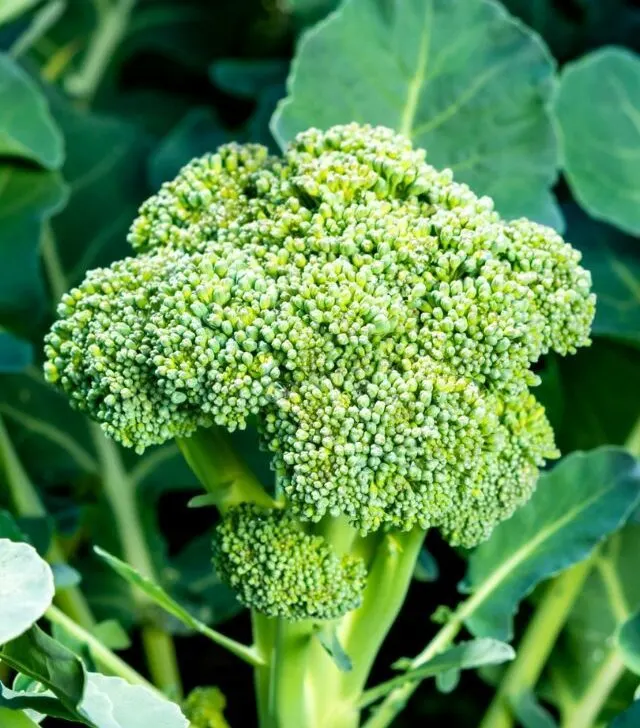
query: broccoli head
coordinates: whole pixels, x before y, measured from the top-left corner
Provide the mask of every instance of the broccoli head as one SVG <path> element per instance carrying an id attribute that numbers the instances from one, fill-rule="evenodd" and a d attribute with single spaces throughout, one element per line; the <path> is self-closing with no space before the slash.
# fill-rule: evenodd
<path id="1" fill-rule="evenodd" d="M 325 515 L 344 515 L 363 533 L 381 528 L 439 527 L 452 543 L 474 545 L 531 495 L 540 464 L 557 454 L 545 412 L 528 390 L 539 381 L 529 367 L 548 351 L 568 354 L 587 344 L 595 306 L 589 273 L 580 266 L 580 254 L 551 229 L 527 220 L 503 221 L 491 202 L 425 162 L 425 153 L 387 128 L 350 125 L 300 133 L 281 157 L 270 156 L 262 146 L 231 144 L 192 162 L 143 205 L 128 237 L 136 255 L 88 274 L 84 282 L 61 300 L 58 319 L 46 339 L 46 375 L 66 391 L 74 404 L 99 421 L 110 436 L 139 450 L 214 424 L 233 431 L 255 418 L 291 509 L 303 520 L 318 521 Z"/>
<path id="2" fill-rule="evenodd" d="M 230 508 L 216 529 L 213 545 L 213 561 L 220 578 L 232 588 L 242 603 L 270 617 L 283 617 L 290 620 L 313 619 L 328 620 L 340 617 L 360 604 L 366 580 L 366 567 L 361 559 L 351 555 L 338 556 L 324 538 L 301 531 L 299 523 L 290 511 L 269 509 L 246 503 Z"/>

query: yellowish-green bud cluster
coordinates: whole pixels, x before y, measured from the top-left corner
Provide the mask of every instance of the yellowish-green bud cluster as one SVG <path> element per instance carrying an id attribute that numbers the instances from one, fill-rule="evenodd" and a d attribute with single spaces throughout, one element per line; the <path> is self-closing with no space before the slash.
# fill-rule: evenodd
<path id="1" fill-rule="evenodd" d="M 185 715 L 190 722 L 190 728 L 229 728 L 229 725 L 224 717 L 223 712 L 226 706 L 226 698 L 219 688 L 213 686 L 209 687 L 202 686 L 192 690 L 182 706 Z"/>
<path id="2" fill-rule="evenodd" d="M 213 545 L 213 561 L 220 578 L 232 588 L 243 604 L 270 617 L 281 617 L 291 620 L 313 619 L 324 620 L 336 619 L 360 605 L 366 579 L 366 570 L 363 560 L 352 555 L 338 556 L 324 538 L 300 531 L 300 524 L 290 511 L 265 509 L 252 504 L 242 504 L 229 510 L 216 529 Z"/>
<path id="3" fill-rule="evenodd" d="M 363 533 L 382 527 L 439 527 L 450 541 L 472 546 L 530 496 L 541 462 L 556 455 L 548 420 L 527 389 L 538 382 L 530 365 L 550 349 L 564 355 L 587 343 L 595 306 L 589 273 L 579 266 L 580 254 L 551 229 L 526 220 L 506 222 L 494 211 L 492 202 L 425 163 L 425 153 L 386 128 L 352 125 L 302 132 L 279 159 L 258 145 L 229 145 L 192 162 L 143 205 L 128 238 L 138 254 L 91 274 L 61 301 L 58 320 L 47 339 L 47 376 L 67 392 L 75 405 L 99 420 L 109 435 L 140 450 L 215 423 L 232 431 L 256 416 L 291 509 L 304 520 L 343 514 Z"/>

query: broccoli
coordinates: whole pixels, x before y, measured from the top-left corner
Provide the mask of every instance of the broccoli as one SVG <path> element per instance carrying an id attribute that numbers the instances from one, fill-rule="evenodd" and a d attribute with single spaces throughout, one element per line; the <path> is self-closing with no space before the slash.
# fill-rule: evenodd
<path id="1" fill-rule="evenodd" d="M 199 687 L 192 690 L 183 705 L 183 709 L 186 716 L 190 722 L 190 728 L 229 728 L 229 724 L 225 719 L 223 713 L 226 706 L 226 699 L 223 693 L 216 687 L 211 686 L 209 687 Z"/>
<path id="2" fill-rule="evenodd" d="M 57 320 L 46 338 L 45 375 L 114 439 L 138 451 L 174 439 L 222 515 L 213 536 L 213 563 L 219 576 L 252 611 L 258 710 L 264 725 L 356 727 L 361 696 L 374 660 L 401 607 L 427 530 L 436 527 L 452 545 L 475 546 L 532 494 L 541 465 L 558 455 L 546 413 L 530 391 L 539 381 L 531 366 L 549 350 L 566 355 L 587 344 L 595 305 L 589 273 L 580 266 L 580 255 L 553 230 L 528 220 L 504 221 L 490 201 L 425 163 L 425 153 L 387 128 L 349 125 L 300 133 L 280 158 L 258 145 L 229 144 L 191 163 L 144 204 L 128 235 L 134 255 L 92 272 L 60 301 Z M 265 488 L 229 444 L 226 434 L 255 423 L 276 475 L 273 489 Z M 194 725 L 210 725 L 205 698 L 195 695 L 189 705 Z M 337 675 L 326 654 L 346 673 Z"/>
<path id="3" fill-rule="evenodd" d="M 362 534 L 384 529 L 439 528 L 452 544 L 474 546 L 530 496 L 541 464 L 558 455 L 544 411 L 528 389 L 539 382 L 530 366 L 550 349 L 564 355 L 588 344 L 594 304 L 589 273 L 579 265 L 580 255 L 553 230 L 526 220 L 502 221 L 489 197 L 481 197 L 425 162 L 425 153 L 387 128 L 351 125 L 301 132 L 282 157 L 270 156 L 263 146 L 228 144 L 188 165 L 143 205 L 128 238 L 136 254 L 90 274 L 59 303 L 59 318 L 46 338 L 46 375 L 69 395 L 73 404 L 100 422 L 108 435 L 138 450 L 215 426 L 231 431 L 256 421 L 290 513 L 304 523 L 342 515 Z M 301 548 L 314 550 L 301 532 L 297 534 Z"/>
<path id="4" fill-rule="evenodd" d="M 242 603 L 268 616 L 285 618 L 292 621 L 304 619 L 332 620 L 340 617 L 360 604 L 366 580 L 366 569 L 363 560 L 349 554 L 339 557 L 321 536 L 304 533 L 291 513 L 282 510 L 261 508 L 253 504 L 245 503 L 231 508 L 217 527 L 214 539 L 214 562 L 219 576 L 233 588 Z"/>

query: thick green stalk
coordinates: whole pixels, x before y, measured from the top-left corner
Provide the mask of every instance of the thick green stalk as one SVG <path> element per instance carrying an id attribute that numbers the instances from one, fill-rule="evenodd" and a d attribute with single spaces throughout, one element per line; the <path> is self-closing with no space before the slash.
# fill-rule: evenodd
<path id="1" fill-rule="evenodd" d="M 559 635 L 580 592 L 592 568 L 593 556 L 575 565 L 559 576 L 546 592 L 517 649 L 518 658 L 507 671 L 493 700 L 479 728 L 511 728 L 514 720 L 512 705 L 537 682 Z"/>
<path id="2" fill-rule="evenodd" d="M 254 677 L 258 716 L 259 728 L 269 728 L 270 717 L 269 713 L 271 701 L 271 674 L 274 657 L 276 630 L 276 620 L 269 618 L 264 615 L 252 610 L 251 614 L 253 635 L 255 647 L 265 664 L 255 668 Z"/>
<path id="3" fill-rule="evenodd" d="M 24 468 L 17 454 L 1 417 L 0 418 L 0 465 L 4 472 L 13 507 L 16 513 L 21 516 L 31 518 L 37 518 L 46 517 L 47 513 L 36 489 Z M 88 604 L 82 593 L 76 586 L 57 591 L 56 603 L 71 617 L 86 628 L 90 629 L 96 624 Z M 63 564 L 65 560 L 63 552 L 55 535 L 49 548 L 48 559 L 52 564 Z"/>
<path id="4" fill-rule="evenodd" d="M 608 697 L 626 670 L 626 667 L 620 656 L 619 651 L 613 647 L 607 654 L 594 678 L 580 700 L 575 703 L 562 719 L 561 728 L 592 728 L 596 723 L 598 717 Z"/>
<path id="5" fill-rule="evenodd" d="M 213 427 L 206 429 L 200 429 L 190 437 L 177 439 L 177 443 L 186 461 L 205 489 L 214 497 L 216 506 L 223 512 L 229 508 L 242 502 L 251 502 L 268 507 L 273 507 L 277 504 L 264 489 L 255 476 L 236 454 L 230 443 L 228 435 L 222 428 Z"/>
<path id="6" fill-rule="evenodd" d="M 354 663 L 351 672 L 341 672 L 323 647 L 316 634 L 321 625 L 310 621 L 292 623 L 253 615 L 254 636 L 257 648 L 269 666 L 256 669 L 256 686 L 260 728 L 358 728 L 360 715 L 357 704 L 376 655 L 405 598 L 424 536 L 423 530 L 379 536 L 362 539 L 345 518 L 326 518 L 313 529 L 329 541 L 338 553 L 357 553 L 371 564 L 362 606 L 342 619 L 322 627 L 327 631 L 335 629 L 339 641 Z"/>
<path id="7" fill-rule="evenodd" d="M 353 657 L 353 669 L 343 677 L 342 694 L 344 701 L 355 706 L 362 692 L 376 656 L 403 604 L 411 582 L 419 552 L 426 533 L 420 528 L 408 532 L 391 533 L 384 535 L 376 550 L 371 566 L 361 607 L 346 615 L 340 630 L 346 652 Z"/>
<path id="8" fill-rule="evenodd" d="M 100 465 L 104 492 L 114 517 L 115 525 L 126 561 L 143 575 L 155 581 L 157 577 L 145 537 L 136 498 L 136 489 L 130 481 L 115 443 L 108 439 L 97 425 L 91 424 L 91 431 Z M 173 641 L 170 635 L 153 625 L 142 625 L 142 638 L 149 668 L 153 681 L 160 689 L 173 697 L 179 697 L 182 691 L 179 671 Z M 144 597 L 133 592 L 142 610 L 147 603 Z"/>

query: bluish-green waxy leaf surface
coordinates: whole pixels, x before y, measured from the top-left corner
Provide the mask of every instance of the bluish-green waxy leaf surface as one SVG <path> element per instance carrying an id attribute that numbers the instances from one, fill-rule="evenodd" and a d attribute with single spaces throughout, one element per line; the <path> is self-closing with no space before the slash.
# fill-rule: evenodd
<path id="1" fill-rule="evenodd" d="M 41 312 L 44 292 L 39 255 L 43 223 L 64 205 L 67 195 L 66 188 L 58 172 L 48 172 L 4 164 L 0 164 L 0 269 L 2 273 L 2 284 L 0 288 L 0 322 L 12 327 L 16 325 L 16 317 L 24 317 L 20 322 L 21 327 L 33 325 Z"/>
<path id="2" fill-rule="evenodd" d="M 41 558 L 33 547 L 25 543 L 19 543 L 0 537 L 0 645 L 17 638 L 42 616 L 53 600 L 54 592 L 54 582 L 51 570 L 45 561 Z"/>
<path id="3" fill-rule="evenodd" d="M 638 240 L 609 225 L 596 222 L 588 216 L 576 205 L 562 208 L 567 224 L 566 239 L 583 253 L 583 265 L 592 273 L 593 289 L 597 296 L 596 316 L 593 327 L 594 334 L 618 338 L 632 342 L 640 342 L 640 260 Z"/>
<path id="4" fill-rule="evenodd" d="M 89 672 L 87 676 L 84 697 L 78 711 L 98 728 L 187 728 L 189 723 L 177 705 L 145 687 L 131 685 L 121 678 Z"/>
<path id="5" fill-rule="evenodd" d="M 622 48 L 609 47 L 594 52 L 565 67 L 562 73 L 555 103 L 555 111 L 558 118 L 564 170 L 570 185 L 580 204 L 593 216 L 611 223 L 632 234 L 640 234 L 640 56 Z"/>
<path id="6" fill-rule="evenodd" d="M 604 447 L 587 453 L 573 452 L 549 472 L 543 474 L 530 501 L 497 527 L 488 541 L 478 547 L 471 555 L 463 589 L 471 593 L 465 618 L 466 625 L 474 635 L 510 639 L 513 633 L 513 616 L 520 602 L 538 583 L 586 557 L 594 547 L 623 523 L 640 498 L 640 468 L 635 460 L 622 449 Z"/>
<path id="7" fill-rule="evenodd" d="M 609 728 L 637 728 L 640 724 L 640 700 L 636 700 L 628 709 L 616 717 L 611 724 Z"/>
<path id="8" fill-rule="evenodd" d="M 47 101 L 34 82 L 7 54 L 0 53 L 0 156 L 28 159 L 50 170 L 58 169 L 61 165 L 64 157 L 63 138 L 49 111 Z"/>
<path id="9" fill-rule="evenodd" d="M 18 338 L 6 331 L 0 329 L 0 373 L 16 373 L 22 371 L 31 363 L 33 356 L 33 352 L 31 344 Z"/>
<path id="10" fill-rule="evenodd" d="M 272 120 L 272 132 L 282 146 L 307 127 L 327 128 L 335 124 L 355 122 L 385 125 L 410 137 L 416 146 L 427 149 L 427 161 L 437 167 L 450 167 L 458 180 L 466 182 L 478 193 L 493 196 L 499 211 L 507 218 L 525 216 L 560 228 L 562 221 L 550 191 L 557 172 L 557 146 L 548 107 L 554 84 L 554 62 L 540 39 L 491 0 L 408 0 L 392 3 L 381 0 L 348 0 L 301 39 L 288 81 L 288 96 L 279 106 Z"/>
<path id="11" fill-rule="evenodd" d="M 640 612 L 638 612 L 622 625 L 617 636 L 617 641 L 625 663 L 630 670 L 640 675 Z"/>

